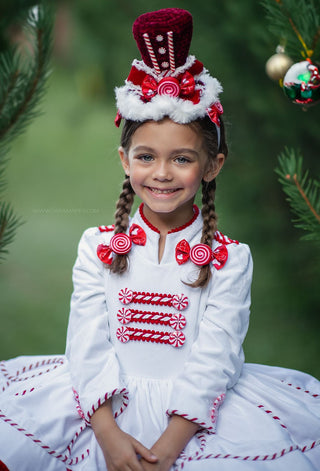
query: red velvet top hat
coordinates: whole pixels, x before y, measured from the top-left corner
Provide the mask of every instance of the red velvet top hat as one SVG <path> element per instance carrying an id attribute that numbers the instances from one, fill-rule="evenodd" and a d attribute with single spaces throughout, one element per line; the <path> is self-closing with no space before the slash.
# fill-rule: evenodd
<path id="1" fill-rule="evenodd" d="M 169 69 L 173 72 L 177 68 L 184 65 L 188 56 L 192 35 L 193 23 L 191 14 L 186 10 L 171 8 L 173 9 L 165 9 L 154 12 L 146 13 L 137 18 L 133 25 L 133 35 L 136 41 L 144 63 L 149 67 L 165 71 Z"/>
<path id="2" fill-rule="evenodd" d="M 116 88 L 116 97 L 118 112 L 116 119 L 116 126 L 120 125 L 121 118 L 137 121 L 153 120 L 158 121 L 167 116 L 174 121 L 183 124 L 208 116 L 216 124 L 218 132 L 220 123 L 219 118 L 223 111 L 219 99 L 219 94 L 223 89 L 218 80 L 210 75 L 201 62 L 192 55 L 188 55 L 192 36 L 193 23 L 191 14 L 185 10 L 173 8 L 169 8 L 143 14 L 137 18 L 133 25 L 133 34 L 138 46 L 142 59 L 133 61 L 131 70 L 124 86 Z"/>

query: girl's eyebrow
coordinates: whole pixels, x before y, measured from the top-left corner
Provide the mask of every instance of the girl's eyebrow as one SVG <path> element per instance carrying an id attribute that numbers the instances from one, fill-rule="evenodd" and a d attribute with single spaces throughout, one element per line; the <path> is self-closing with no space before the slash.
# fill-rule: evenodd
<path id="1" fill-rule="evenodd" d="M 154 152 L 156 151 L 152 148 L 147 146 L 141 145 L 139 145 L 133 148 L 133 152 Z"/>
<path id="2" fill-rule="evenodd" d="M 172 151 L 171 154 L 182 154 L 186 153 L 193 154 L 196 156 L 198 156 L 199 155 L 197 151 L 193 149 L 189 148 L 177 148 Z M 137 146 L 133 148 L 133 152 L 145 152 L 156 153 L 156 150 L 148 146 L 140 145 Z"/>

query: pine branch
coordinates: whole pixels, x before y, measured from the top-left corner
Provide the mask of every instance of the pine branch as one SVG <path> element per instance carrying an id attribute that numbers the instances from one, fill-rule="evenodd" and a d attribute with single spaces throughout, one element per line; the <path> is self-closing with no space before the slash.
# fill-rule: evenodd
<path id="1" fill-rule="evenodd" d="M 35 11 L 31 11 L 28 17 L 26 30 L 32 35 L 34 51 L 33 49 L 34 58 L 23 59 L 16 49 L 11 55 L 7 54 L 2 56 L 0 60 L 0 69 L 3 75 L 3 84 L 1 98 L 2 112 L 0 118 L 0 143 L 7 145 L 11 140 L 24 131 L 28 123 L 39 114 L 36 108 L 45 91 L 46 81 L 48 74 L 48 63 L 50 56 L 52 44 L 51 38 L 52 26 L 52 16 L 51 11 L 48 6 L 42 6 L 37 9 L 37 18 Z"/>
<path id="2" fill-rule="evenodd" d="M 37 108 L 46 88 L 46 81 L 48 74 L 49 60 L 51 56 L 53 17 L 51 8 L 45 3 L 30 11 L 25 24 L 25 30 L 32 43 L 32 53 L 21 55 L 16 48 L 0 54 L 0 193 L 3 193 L 6 186 L 4 175 L 8 152 L 13 139 L 22 133 L 34 118 L 40 114 Z M 11 205 L 0 200 L 0 262 L 7 252 L 6 246 L 12 242 L 18 228 L 22 224 L 21 219 L 14 215 Z"/>
<path id="3" fill-rule="evenodd" d="M 269 28 L 283 46 L 284 45 L 286 52 L 294 61 L 300 61 L 308 57 L 315 61 L 320 60 L 320 0 L 262 0 L 262 4 L 266 11 L 266 16 L 269 22 Z"/>
<path id="4" fill-rule="evenodd" d="M 5 257 L 8 252 L 6 248 L 13 240 L 16 234 L 17 229 L 22 223 L 21 219 L 15 216 L 11 207 L 8 203 L 0 202 L 0 263 Z"/>
<path id="5" fill-rule="evenodd" d="M 279 180 L 282 185 L 284 191 L 288 197 L 285 199 L 289 202 L 292 211 L 296 217 L 292 220 L 295 226 L 308 232 L 308 234 L 303 236 L 302 239 L 309 240 L 320 240 L 320 182 L 309 177 L 309 171 L 303 173 L 302 169 L 303 159 L 301 155 L 293 149 L 285 148 L 284 152 L 280 154 L 278 158 L 279 162 L 279 166 L 275 170 L 279 176 Z"/>

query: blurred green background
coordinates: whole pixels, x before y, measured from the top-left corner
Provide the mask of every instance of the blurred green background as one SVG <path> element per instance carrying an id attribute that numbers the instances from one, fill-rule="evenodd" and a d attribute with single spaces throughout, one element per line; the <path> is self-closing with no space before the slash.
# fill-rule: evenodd
<path id="1" fill-rule="evenodd" d="M 265 62 L 275 51 L 278 41 L 269 32 L 264 12 L 260 4 L 254 0 L 197 2 L 188 0 L 165 1 L 93 0 L 76 0 L 67 2 L 57 2 L 54 51 L 47 93 L 41 105 L 43 113 L 14 144 L 11 150 L 7 174 L 8 187 L 6 197 L 24 221 L 5 261 L 0 267 L 1 334 L 0 357 L 4 359 L 22 354 L 63 353 L 72 285 L 71 272 L 76 255 L 77 244 L 83 230 L 89 226 L 112 223 L 115 203 L 121 187 L 122 174 L 117 155 L 119 132 L 113 124 L 115 111 L 113 88 L 121 84 L 128 74 L 132 60 L 140 57 L 130 31 L 134 19 L 143 12 L 173 6 L 188 9 L 194 16 L 194 36 L 191 51 L 225 86 L 222 98 L 230 148 L 229 158 L 218 180 L 217 205 L 220 231 L 250 245 L 255 262 L 251 322 L 245 345 L 246 361 L 301 369 L 320 378 L 319 305 L 319 247 L 312 243 L 299 241 L 302 233 L 293 228 L 289 209 L 274 171 L 278 155 L 285 145 L 301 149 L 305 166 L 315 176 L 319 175 L 319 105 L 305 111 L 289 102 L 278 85 L 270 80 L 265 73 Z"/>

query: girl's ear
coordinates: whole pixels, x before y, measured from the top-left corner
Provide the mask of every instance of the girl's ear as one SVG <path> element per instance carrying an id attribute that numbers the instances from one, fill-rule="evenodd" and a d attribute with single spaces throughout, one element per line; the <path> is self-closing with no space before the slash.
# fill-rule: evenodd
<path id="1" fill-rule="evenodd" d="M 129 168 L 129 160 L 127 155 L 124 149 L 120 146 L 118 149 L 118 151 L 122 165 L 123 168 L 126 175 L 128 176 L 130 175 Z"/>
<path id="2" fill-rule="evenodd" d="M 220 172 L 224 164 L 225 160 L 225 155 L 221 153 L 218 153 L 214 160 L 210 160 L 207 166 L 206 170 L 204 174 L 203 179 L 205 182 L 209 182 L 215 179 Z"/>

